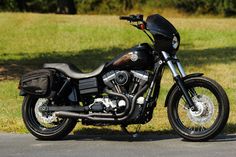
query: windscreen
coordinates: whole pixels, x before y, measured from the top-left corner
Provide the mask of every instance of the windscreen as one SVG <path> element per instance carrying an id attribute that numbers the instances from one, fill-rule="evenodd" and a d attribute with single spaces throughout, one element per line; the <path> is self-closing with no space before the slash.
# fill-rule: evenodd
<path id="1" fill-rule="evenodd" d="M 167 20 L 163 17 L 158 14 L 156 14 L 148 16 L 146 21 L 147 23 L 147 28 L 151 33 L 153 35 L 159 34 L 165 36 L 169 38 L 173 38 L 173 34 L 178 34 L 178 33 L 174 26 Z"/>

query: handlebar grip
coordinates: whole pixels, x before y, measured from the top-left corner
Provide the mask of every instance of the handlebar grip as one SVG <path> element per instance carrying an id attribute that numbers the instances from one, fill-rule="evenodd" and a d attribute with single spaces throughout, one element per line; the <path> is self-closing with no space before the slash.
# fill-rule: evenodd
<path id="1" fill-rule="evenodd" d="M 143 21 L 143 15 L 139 14 L 135 15 L 123 16 L 120 16 L 120 20 L 127 20 L 131 22 L 134 22 Z"/>
<path id="2" fill-rule="evenodd" d="M 130 17 L 128 16 L 120 16 L 119 19 L 122 20 L 130 20 Z"/>

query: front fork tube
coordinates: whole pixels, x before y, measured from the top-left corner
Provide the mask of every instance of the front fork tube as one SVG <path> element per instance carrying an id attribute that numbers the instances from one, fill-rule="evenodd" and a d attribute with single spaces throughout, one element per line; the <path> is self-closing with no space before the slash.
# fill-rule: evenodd
<path id="1" fill-rule="evenodd" d="M 181 91 L 183 92 L 183 95 L 189 106 L 192 111 L 197 111 L 197 108 L 191 98 L 190 94 L 189 94 L 187 89 L 186 89 L 183 79 L 181 78 L 186 76 L 186 74 L 181 64 L 177 58 L 176 56 L 172 57 L 169 56 L 166 52 L 162 51 L 162 56 L 163 54 L 164 58 L 172 73 L 173 77 Z M 177 72 L 176 68 L 177 66 L 177 68 L 179 72 L 179 73 Z M 180 75 L 178 74 L 180 73 Z"/>

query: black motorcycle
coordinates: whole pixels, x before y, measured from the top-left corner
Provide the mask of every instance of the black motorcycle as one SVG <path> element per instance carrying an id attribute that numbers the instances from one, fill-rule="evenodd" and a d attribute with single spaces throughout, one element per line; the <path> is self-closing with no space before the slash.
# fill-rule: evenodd
<path id="1" fill-rule="evenodd" d="M 213 80 L 206 77 L 201 73 L 186 74 L 179 60 L 176 56 L 180 43 L 180 35 L 172 24 L 162 16 L 155 14 L 147 17 L 145 22 L 142 15 L 121 16 L 120 19 L 129 21 L 132 25 L 141 30 L 149 37 L 153 44 L 142 43 L 126 51 L 107 63 L 103 64 L 91 73 L 83 73 L 72 64 L 60 63 L 45 63 L 43 68 L 23 75 L 19 83 L 20 95 L 24 97 L 22 112 L 24 122 L 28 130 L 35 136 L 40 139 L 49 140 L 59 139 L 70 133 L 78 121 L 81 121 L 83 125 L 120 125 L 124 129 L 131 124 L 143 124 L 147 123 L 152 119 L 153 113 L 159 93 L 160 88 L 160 84 L 164 69 L 167 65 L 172 73 L 175 83 L 171 88 L 166 98 L 165 105 L 167 109 L 169 121 L 174 130 L 182 137 L 188 140 L 195 141 L 200 141 L 207 140 L 214 137 L 219 134 L 227 123 L 229 112 L 229 103 L 227 95 L 221 86 Z"/>

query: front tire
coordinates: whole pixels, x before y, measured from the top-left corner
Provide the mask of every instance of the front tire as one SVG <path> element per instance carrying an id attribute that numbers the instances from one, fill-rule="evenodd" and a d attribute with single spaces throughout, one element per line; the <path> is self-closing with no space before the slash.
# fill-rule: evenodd
<path id="1" fill-rule="evenodd" d="M 37 98 L 33 96 L 27 95 L 29 96 L 25 96 L 22 107 L 22 115 L 24 123 L 29 132 L 33 135 L 39 139 L 44 140 L 56 140 L 61 139 L 67 135 L 72 131 L 75 126 L 78 120 L 66 118 L 68 119 L 59 119 L 57 122 L 52 120 L 53 116 L 50 116 L 51 119 L 48 119 L 47 123 L 45 124 L 41 122 L 40 122 L 38 117 L 41 116 L 41 113 L 36 113 L 38 110 L 36 106 L 38 106 L 36 105 L 44 102 L 42 100 L 46 100 L 41 98 Z M 44 119 L 41 121 L 45 121 L 45 118 L 43 117 Z M 46 115 L 45 117 L 48 118 Z M 42 101 L 42 102 L 38 102 L 41 101 Z"/>
<path id="2" fill-rule="evenodd" d="M 223 89 L 218 83 L 211 79 L 204 77 L 194 77 L 184 81 L 187 89 L 193 100 L 198 109 L 197 113 L 189 109 L 187 104 L 183 97 L 183 93 L 179 89 L 177 86 L 173 89 L 170 95 L 167 106 L 168 118 L 170 123 L 172 127 L 179 135 L 185 139 L 192 141 L 205 141 L 214 137 L 222 131 L 226 124 L 228 119 L 229 113 L 229 103 L 227 95 Z"/>

